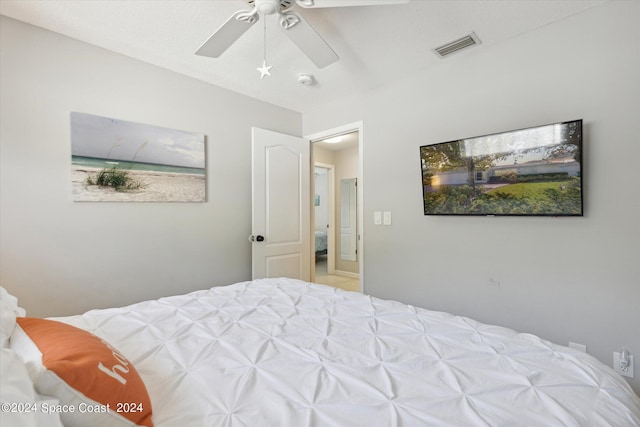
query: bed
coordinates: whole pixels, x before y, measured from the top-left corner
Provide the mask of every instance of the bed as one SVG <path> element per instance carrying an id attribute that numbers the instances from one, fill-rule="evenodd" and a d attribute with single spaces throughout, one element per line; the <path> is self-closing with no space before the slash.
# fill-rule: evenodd
<path id="1" fill-rule="evenodd" d="M 322 231 L 315 231 L 315 253 L 316 261 L 319 256 L 327 254 L 327 233 Z"/>
<path id="2" fill-rule="evenodd" d="M 252 426 L 640 426 L 640 400 L 618 374 L 589 355 L 530 335 L 449 314 L 306 282 L 284 278 L 256 280 L 143 302 L 125 307 L 89 311 L 82 315 L 50 319 L 91 333 L 107 344 L 122 365 L 135 367 L 145 385 L 153 411 L 152 422 L 155 427 Z M 20 345 L 11 338 L 9 348 Z M 110 376 L 122 373 L 113 369 Z M 18 313 L 18 323 L 25 324 Z"/>

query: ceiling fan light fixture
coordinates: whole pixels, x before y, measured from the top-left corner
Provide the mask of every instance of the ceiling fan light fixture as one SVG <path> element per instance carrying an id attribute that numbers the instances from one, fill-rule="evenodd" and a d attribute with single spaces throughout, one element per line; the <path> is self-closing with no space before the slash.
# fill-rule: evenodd
<path id="1" fill-rule="evenodd" d="M 260 13 L 264 15 L 269 15 L 274 14 L 279 11 L 280 6 L 280 2 L 277 0 L 255 0 L 255 9 Z"/>
<path id="2" fill-rule="evenodd" d="M 295 0 L 245 0 L 248 5 L 253 8 L 262 13 L 271 14 L 278 13 L 290 8 L 293 4 Z M 267 11 L 274 10 L 271 12 Z"/>
<path id="3" fill-rule="evenodd" d="M 411 0 L 244 0 L 253 9 L 249 10 L 239 10 L 229 17 L 195 53 L 198 55 L 218 58 L 254 24 L 262 19 L 266 20 L 266 15 L 279 15 L 279 26 L 293 43 L 319 68 L 323 68 L 337 61 L 339 57 L 327 43 L 303 17 L 293 12 L 291 8 L 295 3 L 306 8 L 323 8 L 357 6 L 372 6 L 407 3 Z M 261 78 L 268 74 L 266 54 L 263 63 L 263 67 L 258 69 L 261 74 Z"/>

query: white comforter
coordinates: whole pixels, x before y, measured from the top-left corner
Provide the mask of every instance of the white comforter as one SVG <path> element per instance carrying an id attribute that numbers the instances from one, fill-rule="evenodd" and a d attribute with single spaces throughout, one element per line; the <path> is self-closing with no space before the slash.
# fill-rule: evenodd
<path id="1" fill-rule="evenodd" d="M 323 286 L 285 279 L 269 279 L 226 286 L 119 308 L 91 311 L 83 315 L 58 319 L 93 332 L 119 349 L 137 368 L 149 390 L 156 427 L 253 426 L 585 426 L 640 426 L 640 400 L 616 373 L 588 355 L 524 334 L 463 318 Z"/>

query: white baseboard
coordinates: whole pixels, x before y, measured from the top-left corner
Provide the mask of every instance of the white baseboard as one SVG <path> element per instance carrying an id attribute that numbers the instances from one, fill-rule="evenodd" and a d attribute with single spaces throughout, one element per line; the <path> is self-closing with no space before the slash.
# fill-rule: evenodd
<path id="1" fill-rule="evenodd" d="M 359 274 L 357 273 L 350 272 L 338 270 L 334 270 L 331 274 L 348 277 L 356 279 L 359 279 Z"/>

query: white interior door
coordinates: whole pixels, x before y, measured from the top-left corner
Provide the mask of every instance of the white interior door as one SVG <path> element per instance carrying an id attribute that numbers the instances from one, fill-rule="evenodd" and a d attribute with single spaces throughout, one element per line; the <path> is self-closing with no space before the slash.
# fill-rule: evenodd
<path id="1" fill-rule="evenodd" d="M 252 197 L 253 201 L 252 216 L 252 275 L 253 279 L 271 277 L 288 277 L 310 281 L 310 203 L 310 144 L 308 140 L 258 128 L 252 128 Z"/>

